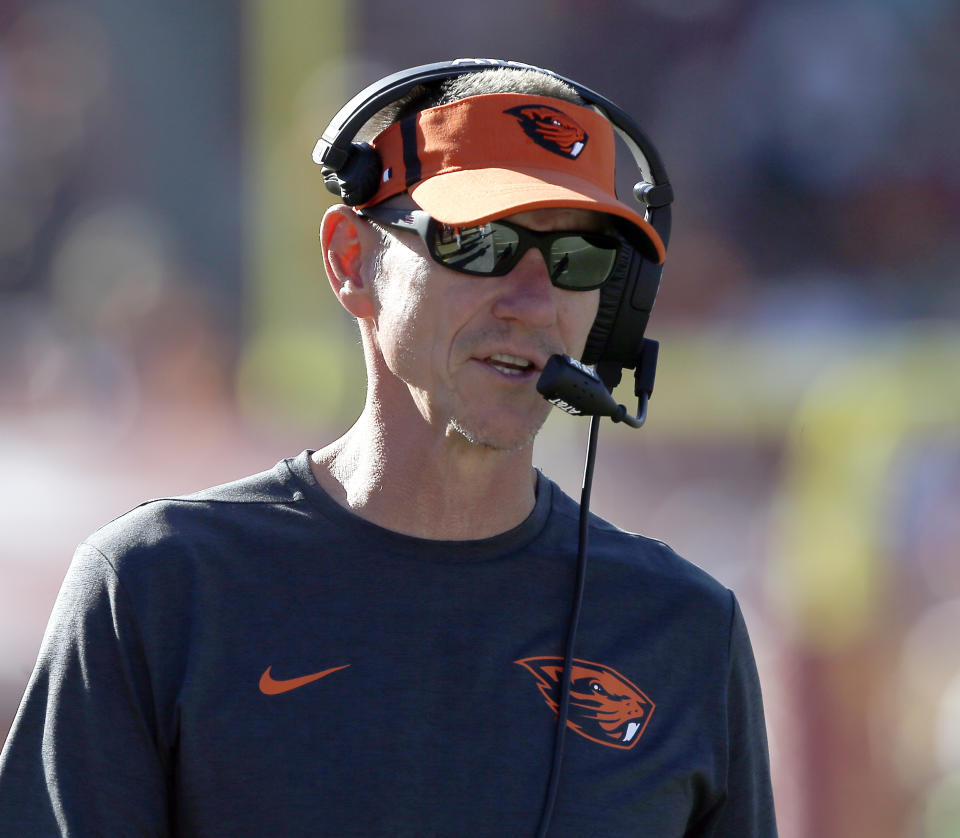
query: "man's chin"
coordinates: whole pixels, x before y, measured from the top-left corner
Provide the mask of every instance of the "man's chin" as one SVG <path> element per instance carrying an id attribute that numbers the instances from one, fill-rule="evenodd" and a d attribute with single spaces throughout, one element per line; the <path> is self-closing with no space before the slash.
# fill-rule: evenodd
<path id="1" fill-rule="evenodd" d="M 477 423 L 460 421 L 456 417 L 450 421 L 450 428 L 468 443 L 492 451 L 506 452 L 519 451 L 529 448 L 533 445 L 536 436 L 546 417 L 534 427 L 529 425 L 525 428 L 514 427 L 510 428 L 482 426 Z"/>

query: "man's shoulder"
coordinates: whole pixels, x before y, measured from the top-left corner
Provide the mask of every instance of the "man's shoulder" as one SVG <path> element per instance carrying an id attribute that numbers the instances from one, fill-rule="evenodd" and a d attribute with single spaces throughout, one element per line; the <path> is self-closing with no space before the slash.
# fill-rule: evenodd
<path id="1" fill-rule="evenodd" d="M 593 539 L 597 546 L 597 558 L 642 575 L 647 583 L 659 583 L 672 586 L 681 586 L 689 591 L 694 588 L 697 594 L 718 596 L 724 600 L 728 599 L 728 590 L 702 567 L 681 555 L 666 543 L 655 538 L 621 529 L 604 521 L 603 526 L 599 527 Z"/>
<path id="2" fill-rule="evenodd" d="M 84 544 L 108 556 L 135 554 L 140 551 L 192 541 L 219 533 L 221 538 L 227 538 L 232 523 L 255 519 L 278 509 L 295 505 L 303 496 L 303 489 L 292 469 L 292 460 L 282 460 L 271 469 L 185 495 L 154 498 L 143 502 L 105 524 L 85 539 Z"/>
<path id="3" fill-rule="evenodd" d="M 658 591 L 664 594 L 713 600 L 724 610 L 729 609 L 730 595 L 729 589 L 700 566 L 677 553 L 667 543 L 649 536 L 623 529 L 591 511 L 588 547 L 588 565 L 632 588 L 640 586 L 649 591 Z M 554 491 L 554 508 L 567 523 L 562 538 L 575 539 L 572 526 L 579 513 L 579 505 L 561 490 Z"/>

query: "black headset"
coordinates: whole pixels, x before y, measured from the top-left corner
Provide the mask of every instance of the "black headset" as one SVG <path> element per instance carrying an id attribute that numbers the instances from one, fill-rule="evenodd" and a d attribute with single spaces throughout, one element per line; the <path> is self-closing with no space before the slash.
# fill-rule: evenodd
<path id="1" fill-rule="evenodd" d="M 367 143 L 353 143 L 355 136 L 371 117 L 387 106 L 401 99 L 418 85 L 428 85 L 470 73 L 503 67 L 531 70 L 556 78 L 572 87 L 587 104 L 609 120 L 629 150 L 640 172 L 640 179 L 633 188 L 633 196 L 666 246 L 669 239 L 673 191 L 658 153 L 650 140 L 622 109 L 604 97 L 578 83 L 549 70 L 518 62 L 495 59 L 458 59 L 415 67 L 392 74 L 365 88 L 342 107 L 324 131 L 313 152 L 314 161 L 320 164 L 327 189 L 352 206 L 364 203 L 376 193 L 380 183 L 382 164 L 376 151 Z M 662 266 L 645 259 L 629 243 L 622 252 L 611 278 L 602 286 L 598 311 L 581 360 L 586 364 L 603 364 L 609 368 L 636 368 L 641 361 L 644 331 L 659 288 Z"/>

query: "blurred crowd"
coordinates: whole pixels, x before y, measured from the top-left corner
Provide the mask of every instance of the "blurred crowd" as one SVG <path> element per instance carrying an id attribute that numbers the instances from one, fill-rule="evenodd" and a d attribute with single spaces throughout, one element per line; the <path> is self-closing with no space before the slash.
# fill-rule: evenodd
<path id="1" fill-rule="evenodd" d="M 663 405 L 663 436 L 612 436 L 600 465 L 618 485 L 643 484 L 629 500 L 609 490 L 600 509 L 622 527 L 650 529 L 748 595 L 768 701 L 784 838 L 944 838 L 960 834 L 960 206 L 960 50 L 960 5 L 953 0 L 496 0 L 485 3 L 287 2 L 126 3 L 122 0 L 4 0 L 0 7 L 0 454 L 6 481 L 0 495 L 9 552 L 0 559 L 0 626 L 0 738 L 15 708 L 73 542 L 147 492 L 184 490 L 260 468 L 319 440 L 292 431 L 342 419 L 341 412 L 299 413 L 271 387 L 282 371 L 302 389 L 315 380 L 310 351 L 250 356 L 263 337 L 293 330 L 271 320 L 263 299 L 293 282 L 321 284 L 319 260 L 264 268 L 262 197 L 278 183 L 266 181 L 258 100 L 290 102 L 283 126 L 301 157 L 286 196 L 323 191 L 308 154 L 335 107 L 363 86 L 401 67 L 459 56 L 511 57 L 556 70 L 608 96 L 637 118 L 662 152 L 678 197 L 668 266 L 651 327 L 684 363 L 665 357 L 653 411 Z M 257 55 L 298 58 L 286 42 L 264 46 L 263 16 L 298 18 L 318 24 L 296 88 L 265 87 Z M 722 349 L 735 354 L 741 414 L 711 422 L 711 410 L 683 408 Z M 343 327 L 336 308 L 310 304 L 302 316 L 319 331 Z M 565 429 L 547 437 L 542 460 L 570 458 Z M 312 217 L 295 234 L 308 241 L 320 218 Z M 72 457 L 75 473 L 61 484 L 62 470 Z M 89 521 L 63 507 L 89 509 Z"/>
<path id="2" fill-rule="evenodd" d="M 557 70 L 602 91 L 636 116 L 662 149 L 679 196 L 666 292 L 658 303 L 658 320 L 729 321 L 742 327 L 855 326 L 893 320 L 960 318 L 960 293 L 954 272 L 959 261 L 960 161 L 953 148 L 960 125 L 960 59 L 952 44 L 960 26 L 960 7 L 949 0 L 703 0 L 679 5 L 655 0 L 590 3 L 588 25 L 579 25 L 586 8 L 575 0 L 547 0 L 510 6 L 508 30 L 492 6 L 458 9 L 437 20 L 436 43 L 422 58 L 410 48 L 435 3 L 413 0 L 398 14 L 373 1 L 355 4 L 350 61 L 356 87 L 408 63 L 475 51 L 478 42 Z M 136 12 L 111 0 L 6 0 L 0 15 L 0 343 L 5 361 L 0 382 L 3 409 L 32 411 L 67 400 L 115 404 L 120 417 L 141 399 L 220 399 L 228 396 L 244 330 L 247 243 L 244 234 L 244 202 L 253 189 L 244 166 L 244 16 L 237 4 L 145 4 Z"/>
<path id="3" fill-rule="evenodd" d="M 151 32 L 150 15 L 114 4 L 6 1 L 0 16 L 0 348 L 4 361 L 0 376 L 0 411 L 31 416 L 69 411 L 94 414 L 104 433 L 130 422 L 153 402 L 222 400 L 229 393 L 231 358 L 235 355 L 242 292 L 239 82 L 234 65 L 205 68 L 206 59 L 185 62 L 189 42 L 171 51 L 169 39 L 189 40 L 189 25 L 183 35 L 162 27 Z M 208 28 L 223 41 L 235 40 L 238 24 L 224 14 Z M 228 95 L 216 110 L 206 107 L 221 91 Z"/>

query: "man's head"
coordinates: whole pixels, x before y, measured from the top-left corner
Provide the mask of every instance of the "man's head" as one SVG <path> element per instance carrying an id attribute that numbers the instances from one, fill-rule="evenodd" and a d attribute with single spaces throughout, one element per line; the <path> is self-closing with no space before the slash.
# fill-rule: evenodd
<path id="1" fill-rule="evenodd" d="M 597 312 L 597 284 L 615 269 L 625 236 L 655 262 L 662 261 L 663 243 L 644 217 L 614 196 L 614 132 L 604 116 L 583 106 L 580 95 L 560 79 L 536 70 L 505 68 L 461 75 L 436 85 L 418 87 L 367 120 L 357 139 L 370 138 L 381 173 L 358 206 L 361 216 L 341 205 L 328 212 L 322 232 L 328 274 L 341 302 L 360 320 L 372 390 L 410 396 L 420 415 L 476 442 L 496 448 L 520 447 L 530 441 L 550 408 L 535 392 L 534 383 L 549 355 L 560 352 L 579 357 Z"/>

